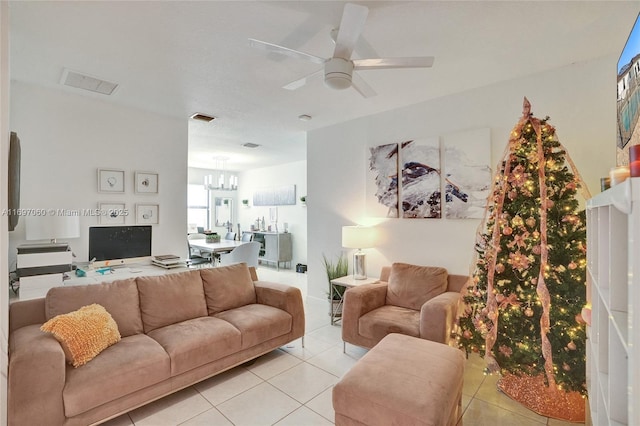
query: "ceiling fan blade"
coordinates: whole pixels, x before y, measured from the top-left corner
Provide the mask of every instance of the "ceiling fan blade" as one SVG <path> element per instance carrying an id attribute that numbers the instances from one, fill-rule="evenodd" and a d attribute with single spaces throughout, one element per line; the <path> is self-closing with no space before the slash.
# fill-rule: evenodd
<path id="1" fill-rule="evenodd" d="M 252 47 L 267 51 L 281 54 L 298 59 L 308 60 L 314 63 L 320 64 L 324 64 L 326 61 L 326 59 L 310 54 L 274 44 L 250 38 L 249 39 L 249 45 Z"/>
<path id="2" fill-rule="evenodd" d="M 413 68 L 427 68 L 432 66 L 434 62 L 434 57 L 405 57 L 403 58 L 381 58 L 363 59 L 353 60 L 354 65 L 354 69 L 360 70 L 377 69 Z"/>
<path id="3" fill-rule="evenodd" d="M 356 73 L 352 73 L 352 87 L 357 91 L 365 98 L 376 96 L 377 94 L 373 88 L 361 77 Z"/>
<path id="4" fill-rule="evenodd" d="M 295 90 L 305 85 L 309 82 L 323 75 L 323 69 L 314 72 L 302 78 L 287 84 L 282 88 L 289 90 Z"/>
<path id="5" fill-rule="evenodd" d="M 336 40 L 336 44 L 333 56 L 345 59 L 350 59 L 357 41 L 364 28 L 368 13 L 368 8 L 363 6 L 347 3 L 345 5 L 338 33 Z"/>

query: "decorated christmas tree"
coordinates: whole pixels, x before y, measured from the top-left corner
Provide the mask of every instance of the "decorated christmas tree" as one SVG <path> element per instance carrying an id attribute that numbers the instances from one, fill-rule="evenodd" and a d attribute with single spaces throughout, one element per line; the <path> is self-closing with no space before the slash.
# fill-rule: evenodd
<path id="1" fill-rule="evenodd" d="M 588 199 L 588 193 L 578 173 L 548 120 L 535 118 L 530 112 L 530 105 L 525 97 L 523 115 L 511 132 L 508 148 L 495 176 L 484 219 L 480 226 L 476 241 L 476 259 L 473 267 L 472 282 L 464 296 L 466 305 L 460 319 L 459 344 L 468 352 L 478 352 L 486 358 L 488 373 L 499 372 L 502 376 L 498 383 L 499 389 L 541 415 L 573 421 L 584 420 L 585 372 L 585 324 L 580 314 L 586 302 L 586 236 L 584 211 L 579 211 L 579 201 L 575 198 L 580 188 Z"/>

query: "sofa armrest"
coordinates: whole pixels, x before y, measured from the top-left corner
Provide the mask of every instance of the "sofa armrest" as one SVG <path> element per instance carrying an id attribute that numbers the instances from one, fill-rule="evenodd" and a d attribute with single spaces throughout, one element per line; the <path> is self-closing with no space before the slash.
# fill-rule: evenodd
<path id="1" fill-rule="evenodd" d="M 457 313 L 458 303 L 461 296 L 459 292 L 445 292 L 429 300 L 421 307 L 420 318 L 420 337 L 429 340 L 441 343 L 448 344 L 457 319 Z"/>
<path id="2" fill-rule="evenodd" d="M 40 325 L 29 325 L 16 330 L 10 334 L 9 343 L 8 390 L 8 425 L 62 424 L 65 419 L 62 396 L 65 383 L 66 369 L 65 355 L 61 345 L 51 334 L 40 331 Z"/>
<path id="3" fill-rule="evenodd" d="M 9 328 L 11 332 L 28 325 L 39 324 L 46 322 L 45 311 L 45 298 L 38 298 L 40 299 L 35 299 L 20 301 L 20 300 L 13 302 L 9 306 Z"/>
<path id="4" fill-rule="evenodd" d="M 349 288 L 344 292 L 344 302 L 342 312 L 342 337 L 344 341 L 350 342 L 357 341 L 359 333 L 358 328 L 359 318 L 371 311 L 384 305 L 385 303 L 388 286 L 386 282 L 378 282 L 380 283 L 367 284 Z"/>
<path id="5" fill-rule="evenodd" d="M 287 312 L 291 315 L 293 320 L 292 325 L 292 332 L 296 338 L 304 336 L 305 326 L 305 322 L 304 309 L 301 291 L 295 287 L 283 284 L 264 281 L 254 281 L 254 285 L 256 293 L 256 299 L 257 303 L 271 306 Z"/>

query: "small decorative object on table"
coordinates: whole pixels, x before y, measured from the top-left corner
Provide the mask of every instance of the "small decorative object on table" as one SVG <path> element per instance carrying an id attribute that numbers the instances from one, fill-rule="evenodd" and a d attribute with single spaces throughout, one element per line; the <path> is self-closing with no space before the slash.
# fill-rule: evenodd
<path id="1" fill-rule="evenodd" d="M 211 234 L 207 234 L 206 237 L 206 243 L 215 243 L 220 242 L 221 237 L 217 233 L 213 233 Z"/>
<path id="2" fill-rule="evenodd" d="M 630 177 L 640 177 L 640 144 L 630 146 L 629 151 L 629 157 Z"/>
<path id="3" fill-rule="evenodd" d="M 630 171 L 628 166 L 618 166 L 610 170 L 610 186 L 613 186 L 623 182 L 629 177 Z"/>

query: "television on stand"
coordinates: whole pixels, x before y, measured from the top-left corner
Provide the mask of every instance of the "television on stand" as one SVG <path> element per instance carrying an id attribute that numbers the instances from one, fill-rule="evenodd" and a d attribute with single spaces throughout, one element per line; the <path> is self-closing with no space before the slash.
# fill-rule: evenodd
<path id="1" fill-rule="evenodd" d="M 152 226 L 147 225 L 145 226 L 98 226 L 89 228 L 89 260 L 93 262 L 94 266 L 100 267 L 107 266 L 118 266 L 146 262 L 151 259 L 152 233 Z"/>

